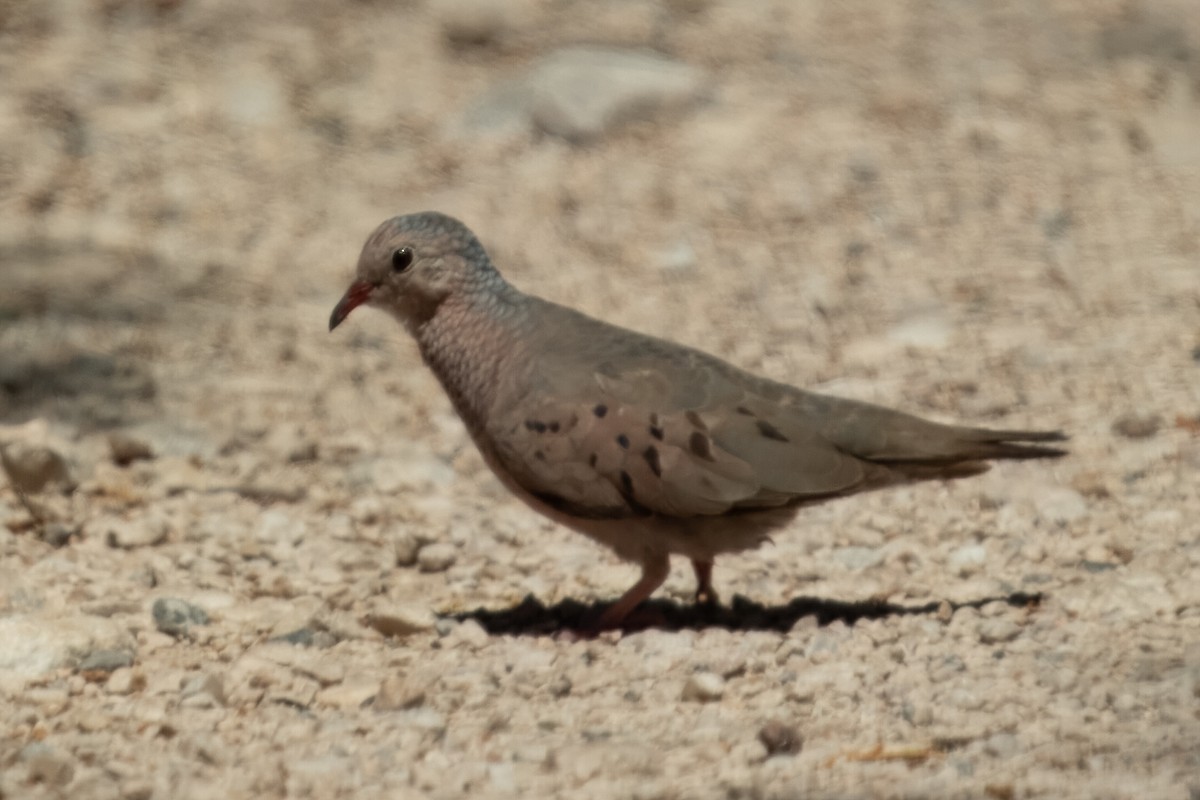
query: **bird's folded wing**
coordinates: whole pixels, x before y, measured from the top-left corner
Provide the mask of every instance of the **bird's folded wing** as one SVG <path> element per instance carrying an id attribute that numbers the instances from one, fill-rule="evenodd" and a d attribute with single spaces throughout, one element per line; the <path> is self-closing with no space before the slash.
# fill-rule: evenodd
<path id="1" fill-rule="evenodd" d="M 721 514 L 733 510 L 777 506 L 805 498 L 838 494 L 859 485 L 867 474 L 863 462 L 838 450 L 792 413 L 771 414 L 772 409 L 785 410 L 702 363 L 689 363 L 675 376 L 658 364 L 647 366 L 633 362 L 619 367 L 605 363 L 582 379 L 558 381 L 516 403 L 489 430 L 499 461 L 518 484 L 539 498 L 577 516 L 612 517 L 657 514 L 680 517 Z"/>

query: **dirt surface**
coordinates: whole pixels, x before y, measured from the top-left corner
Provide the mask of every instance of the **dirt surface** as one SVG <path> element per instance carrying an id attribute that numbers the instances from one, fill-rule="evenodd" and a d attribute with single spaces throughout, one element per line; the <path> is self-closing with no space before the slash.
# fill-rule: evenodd
<path id="1" fill-rule="evenodd" d="M 0 488 L 0 798 L 390 797 L 782 798 L 800 797 L 1195 798 L 1200 795 L 1200 35 L 1194 0 L 967 2 L 544 1 L 260 3 L 219 0 L 0 1 L 0 434 L 10 481 Z M 637 570 L 519 506 L 488 473 L 403 330 L 381 314 L 359 312 L 332 336 L 325 327 L 367 233 L 387 215 L 437 208 L 467 221 L 514 284 L 631 327 L 696 345 L 774 378 L 969 424 L 1066 429 L 1073 453 L 1060 461 L 1001 465 L 982 477 L 858 496 L 806 510 L 772 546 L 717 563 L 722 610 L 692 610 L 690 569 L 679 563 L 654 605 L 663 626 L 580 642 L 554 636 L 626 589 Z M 615 55 L 657 53 L 633 82 L 611 77 L 612 113 L 547 100 L 578 43 Z"/>

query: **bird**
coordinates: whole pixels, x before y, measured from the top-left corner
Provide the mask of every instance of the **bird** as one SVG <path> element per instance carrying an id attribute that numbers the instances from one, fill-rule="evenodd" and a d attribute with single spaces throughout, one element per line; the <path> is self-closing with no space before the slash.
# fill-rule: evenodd
<path id="1" fill-rule="evenodd" d="M 914 481 L 963 477 L 986 471 L 989 460 L 1058 457 L 1067 451 L 1051 444 L 1067 440 L 1062 431 L 992 429 L 944 424 L 874 404 L 812 392 L 753 374 L 698 349 L 616 326 L 518 289 L 500 274 L 475 234 L 463 223 L 438 211 L 393 216 L 376 227 L 361 249 L 355 277 L 328 318 L 331 333 L 360 305 L 391 314 L 410 333 L 485 461 L 504 486 L 535 511 L 612 549 L 620 558 L 640 566 L 639 580 L 598 616 L 594 630 L 621 628 L 631 613 L 666 581 L 672 554 L 689 558 L 696 576 L 696 603 L 718 604 L 711 576 L 716 556 L 757 548 L 809 504 Z"/>

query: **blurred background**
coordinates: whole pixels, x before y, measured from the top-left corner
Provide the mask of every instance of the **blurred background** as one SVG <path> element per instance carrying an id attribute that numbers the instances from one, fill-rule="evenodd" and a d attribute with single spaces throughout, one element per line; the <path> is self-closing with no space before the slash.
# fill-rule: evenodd
<path id="1" fill-rule="evenodd" d="M 42 416 L 82 430 L 152 422 L 224 436 L 241 428 L 362 425 L 377 435 L 410 413 L 387 392 L 433 390 L 391 321 L 364 314 L 332 339 L 323 326 L 352 271 L 362 240 L 380 220 L 397 213 L 434 208 L 460 217 L 478 233 L 504 273 L 519 286 L 622 323 L 712 349 L 746 367 L 811 386 L 841 376 L 847 390 L 891 400 L 911 369 L 933 395 L 911 402 L 951 412 L 1003 413 L 1038 364 L 989 363 L 986 400 L 939 382 L 976 383 L 979 360 L 1029 347 L 1053 364 L 1066 336 L 1089 343 L 1100 367 L 1140 336 L 1147 351 L 1185 351 L 1197 341 L 1162 341 L 1165 314 L 1196 316 L 1200 169 L 1200 16 L 1188 0 L 1097 2 L 720 2 L 716 0 L 300 2 L 279 6 L 218 0 L 6 0 L 0 8 L 0 420 L 11 423 Z M 1075 379 L 1056 374 L 1064 397 Z M 1138 394 L 1119 380 L 1109 390 Z"/>
<path id="2" fill-rule="evenodd" d="M 259 796 L 289 769 L 381 786 L 446 741 L 553 748 L 584 721 L 622 708 L 634 753 L 672 752 L 673 785 L 712 790 L 727 763 L 686 742 L 702 711 L 679 712 L 671 676 L 644 676 L 637 694 L 619 676 L 640 670 L 639 651 L 603 649 L 603 677 L 573 650 L 575 688 L 532 695 L 578 716 L 544 726 L 511 666 L 556 644 L 475 635 L 471 668 L 499 676 L 485 686 L 450 683 L 464 658 L 430 631 L 434 612 L 616 597 L 636 571 L 519 507 L 489 475 L 405 333 L 383 314 L 362 310 L 331 335 L 327 317 L 350 280 L 362 241 L 383 218 L 433 208 L 463 219 L 516 286 L 626 326 L 694 345 L 778 380 L 977 425 L 1066 429 L 1073 456 L 1051 465 L 1005 467 L 974 481 L 881 493 L 806 511 L 776 548 L 718 564 L 721 596 L 936 602 L 1047 592 L 1037 639 L 1019 638 L 1021 669 L 992 658 L 993 644 L 915 616 L 885 620 L 924 650 L 903 664 L 879 628 L 854 656 L 820 654 L 838 674 L 808 690 L 750 689 L 737 702 L 812 719 L 819 736 L 801 773 L 856 794 L 869 773 L 882 797 L 903 784 L 916 796 L 1026 796 L 1012 786 L 1052 796 L 1170 796 L 1195 769 L 1197 664 L 1200 354 L 1200 15 L 1194 0 L 357 0 L 0 0 L 0 443 L 8 482 L 0 486 L 0 663 L 1 793 L 70 785 L 72 796 L 174 797 Z M 959 754 L 968 766 L 828 767 L 846 742 L 909 741 L 936 730 L 952 737 L 1003 731 L 1013 742 Z M 409 656 L 438 667 L 412 713 L 442 714 L 436 738 L 406 739 L 423 718 L 370 716 L 361 708 Z M 395 603 L 420 603 L 417 645 L 380 646 L 362 620 Z M 262 640 L 302 631 L 327 637 L 321 669 L 255 655 Z M 188 600 L 215 620 L 186 645 L 149 608 L 163 595 Z M 321 761 L 349 737 L 393 726 L 375 762 Z M 757 745 L 757 711 L 721 718 L 722 754 Z M 475 773 L 435 759 L 425 767 L 428 786 L 457 786 L 491 770 L 495 754 L 478 755 Z M 770 649 L 763 675 L 817 675 L 818 655 Z M 715 663 L 769 639 L 699 635 Z M 115 652 L 111 684 L 73 674 L 87 654 Z M 574 779 L 535 760 L 521 768 L 557 793 Z M 630 797 L 627 751 L 613 752 L 611 796 Z M 676 568 L 662 595 L 689 603 L 691 578 Z M 690 652 L 690 635 L 665 640 L 655 665 Z M 813 629 L 814 642 L 845 642 L 864 629 Z M 954 693 L 929 683 L 957 658 Z M 176 705 L 199 673 L 205 700 Z M 1015 638 L 1017 610 L 994 603 Z"/>

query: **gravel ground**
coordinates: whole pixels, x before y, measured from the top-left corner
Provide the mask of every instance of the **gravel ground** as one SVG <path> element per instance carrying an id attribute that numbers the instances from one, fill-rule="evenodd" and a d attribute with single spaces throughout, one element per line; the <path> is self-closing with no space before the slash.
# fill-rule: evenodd
<path id="1" fill-rule="evenodd" d="M 5 0 L 0 6 L 0 432 L 8 483 L 0 488 L 0 798 L 516 797 L 653 798 L 1197 798 L 1200 793 L 1200 31 L 1193 0 L 807 2 L 500 0 L 262 4 L 221 0 Z M 859 496 L 805 510 L 772 547 L 718 562 L 716 580 L 728 607 L 709 613 L 690 608 L 691 572 L 679 563 L 656 602 L 664 627 L 577 642 L 553 635 L 626 589 L 637 570 L 519 506 L 488 473 L 406 335 L 381 314 L 361 313 L 331 337 L 324 329 L 366 235 L 385 216 L 433 207 L 466 220 L 515 284 L 616 322 L 696 345 L 777 379 L 979 425 L 1062 428 L 1074 437 L 1066 460 L 1000 465 L 983 477 Z"/>

